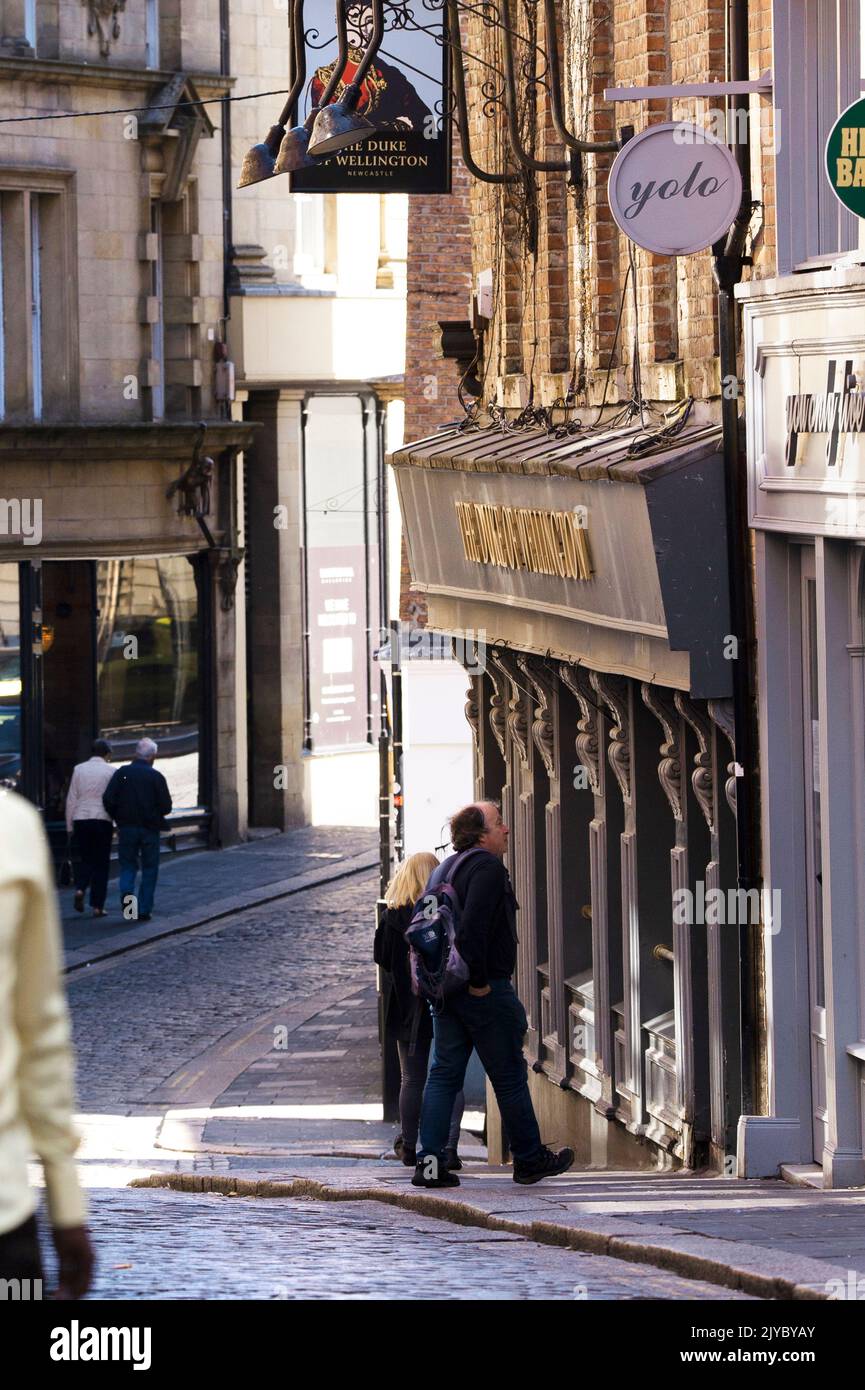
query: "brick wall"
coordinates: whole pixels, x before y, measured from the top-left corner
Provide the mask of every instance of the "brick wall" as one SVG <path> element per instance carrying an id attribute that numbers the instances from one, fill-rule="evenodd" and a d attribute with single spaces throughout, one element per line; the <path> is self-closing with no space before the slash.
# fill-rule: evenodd
<path id="1" fill-rule="evenodd" d="M 454 159 L 452 195 L 411 197 L 409 207 L 407 274 L 407 329 L 405 395 L 406 408 L 405 435 L 407 441 L 424 437 L 460 415 L 456 397 L 461 372 L 456 363 L 442 358 L 440 322 L 469 319 L 472 281 L 472 253 L 469 202 L 469 178 L 459 158 Z M 412 589 L 407 556 L 403 545 L 400 612 L 402 620 L 426 624 L 426 606 L 423 596 Z"/>
<path id="2" fill-rule="evenodd" d="M 637 340 L 644 397 L 665 406 L 689 394 L 716 407 L 719 388 L 715 291 L 710 253 L 674 260 L 632 248 L 613 223 L 605 190 L 613 155 L 591 155 L 584 158 L 582 186 L 569 189 L 564 173 L 522 173 L 506 137 L 503 83 L 491 70 L 503 71 L 502 39 L 495 27 L 471 16 L 464 37 L 465 49 L 492 66 L 466 59 L 473 155 L 485 169 L 520 176 L 504 188 L 471 181 L 471 219 L 474 268 L 494 267 L 497 313 L 486 343 L 487 397 L 515 411 L 529 399 L 549 405 L 564 393 L 574 372 L 583 406 L 599 402 L 605 387 L 620 306 L 623 315 L 607 397 L 610 405 L 629 398 L 633 388 L 633 343 Z M 726 0 L 566 0 L 560 7 L 560 39 L 568 122 L 580 135 L 593 140 L 615 139 L 626 124 L 641 130 L 648 124 L 677 118 L 706 122 L 709 102 L 660 100 L 610 104 L 603 101 L 604 87 L 724 79 Z M 771 274 L 774 262 L 774 216 L 772 186 L 771 109 L 754 97 L 751 142 L 755 165 L 754 196 L 765 204 L 763 232 L 755 244 L 755 274 Z M 751 0 L 752 77 L 771 66 L 771 0 Z M 529 62 L 532 41 L 547 45 L 539 7 L 528 0 L 512 0 L 509 17 L 525 38 L 517 46 Z M 548 97 L 538 88 L 535 155 L 549 159 L 563 154 L 548 114 Z M 622 296 L 632 253 L 636 288 Z M 526 90 L 524 65 L 518 62 L 519 87 Z M 536 249 L 526 242 L 535 217 Z"/>

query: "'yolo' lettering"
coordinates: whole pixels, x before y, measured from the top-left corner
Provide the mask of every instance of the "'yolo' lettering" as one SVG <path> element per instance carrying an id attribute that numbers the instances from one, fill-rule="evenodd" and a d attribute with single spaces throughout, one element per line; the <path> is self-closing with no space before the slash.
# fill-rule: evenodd
<path id="1" fill-rule="evenodd" d="M 632 220 L 640 215 L 652 198 L 657 197 L 664 201 L 669 201 L 677 196 L 689 199 L 695 196 L 710 198 L 726 186 L 728 180 L 719 180 L 712 175 L 699 179 L 703 164 L 702 160 L 696 162 L 686 180 L 681 183 L 676 179 L 670 178 L 658 185 L 655 179 L 645 183 L 635 182 L 632 187 L 632 201 L 624 211 L 625 220 Z"/>

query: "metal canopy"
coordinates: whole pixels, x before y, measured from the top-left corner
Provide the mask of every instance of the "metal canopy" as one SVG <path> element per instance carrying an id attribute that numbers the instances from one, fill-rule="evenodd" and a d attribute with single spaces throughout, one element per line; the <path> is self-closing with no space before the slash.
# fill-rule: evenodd
<path id="1" fill-rule="evenodd" d="M 549 650 L 588 665 L 686 689 L 697 698 L 726 698 L 731 691 L 729 596 L 721 434 L 716 426 L 694 426 L 646 454 L 631 458 L 628 451 L 647 434 L 637 426 L 591 429 L 560 439 L 540 428 L 448 430 L 410 444 L 392 456 L 415 584 L 427 592 L 431 627 L 442 631 L 480 629 L 527 651 Z M 465 554 L 457 517 L 467 501 L 510 514 L 526 507 L 554 513 L 581 508 L 587 513 L 592 569 L 589 579 L 528 572 L 524 564 L 483 563 Z"/>

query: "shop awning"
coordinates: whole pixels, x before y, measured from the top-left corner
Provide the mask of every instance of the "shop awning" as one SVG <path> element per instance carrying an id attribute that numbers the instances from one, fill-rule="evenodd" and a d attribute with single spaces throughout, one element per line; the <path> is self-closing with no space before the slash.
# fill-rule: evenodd
<path id="1" fill-rule="evenodd" d="M 722 698 L 731 694 L 731 672 L 724 641 L 730 631 L 725 510 L 720 429 L 697 425 L 644 453 L 648 436 L 638 427 L 587 429 L 560 439 L 541 429 L 451 429 L 404 447 L 392 456 L 414 583 L 427 594 L 430 628 L 578 661 L 591 667 L 686 690 L 698 698 Z"/>

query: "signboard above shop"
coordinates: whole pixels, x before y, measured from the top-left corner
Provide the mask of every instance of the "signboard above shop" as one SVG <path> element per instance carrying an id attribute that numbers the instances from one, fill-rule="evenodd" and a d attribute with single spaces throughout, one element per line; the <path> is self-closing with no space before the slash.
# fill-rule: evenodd
<path id="1" fill-rule="evenodd" d="M 671 256 L 688 255 L 707 249 L 726 234 L 739 212 L 743 191 L 742 178 L 735 158 L 728 147 L 701 127 L 682 121 L 654 125 L 629 141 L 620 151 L 611 170 L 609 182 L 609 202 L 616 224 L 636 244 L 656 254 Z"/>
<path id="2" fill-rule="evenodd" d="M 345 193 L 448 193 L 451 179 L 450 70 L 446 9 L 417 12 L 415 4 L 386 3 L 384 40 L 362 85 L 357 115 L 375 127 L 372 134 L 289 176 L 293 192 Z M 308 83 L 299 100 L 294 122 L 301 125 L 315 108 L 332 77 L 337 56 L 337 39 L 333 0 L 305 0 L 304 14 Z M 345 0 L 349 46 L 348 63 L 332 100 L 339 103 L 358 69 L 373 31 L 373 6 Z"/>

